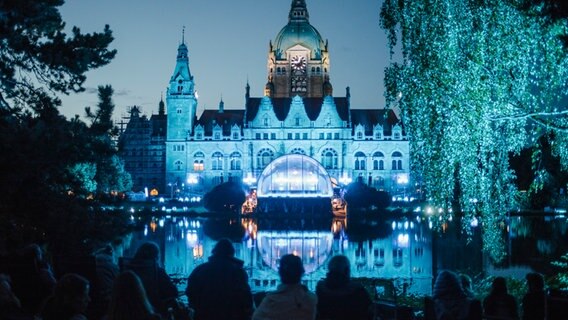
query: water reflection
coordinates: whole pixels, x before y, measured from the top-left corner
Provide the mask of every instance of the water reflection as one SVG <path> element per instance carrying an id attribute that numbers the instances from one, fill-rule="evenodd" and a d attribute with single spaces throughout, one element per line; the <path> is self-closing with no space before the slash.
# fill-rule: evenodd
<path id="1" fill-rule="evenodd" d="M 133 235 L 131 248 L 136 249 L 143 241 L 154 241 L 161 246 L 166 271 L 184 278 L 198 265 L 206 261 L 217 241 L 225 236 L 235 243 L 236 257 L 244 261 L 253 290 L 272 290 L 279 284 L 277 269 L 280 257 L 285 254 L 292 253 L 302 258 L 306 272 L 304 282 L 311 290 L 315 289 L 315 284 L 326 275 L 326 264 L 329 258 L 339 254 L 346 255 L 352 263 L 352 276 L 358 278 L 386 278 L 404 282 L 410 292 L 430 294 L 432 277 L 432 234 L 427 222 L 420 219 L 412 220 L 388 221 L 373 219 L 287 219 L 283 218 L 263 219 L 222 219 L 166 216 L 161 218 L 155 218 L 145 226 L 144 231 Z"/>

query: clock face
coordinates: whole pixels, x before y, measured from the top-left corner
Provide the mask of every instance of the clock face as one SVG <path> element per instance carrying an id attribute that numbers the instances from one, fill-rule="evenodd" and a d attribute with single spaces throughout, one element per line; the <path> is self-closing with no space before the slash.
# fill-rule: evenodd
<path id="1" fill-rule="evenodd" d="M 293 56 L 291 60 L 291 65 L 294 70 L 299 71 L 304 70 L 306 66 L 306 61 L 305 57 L 301 56 Z"/>

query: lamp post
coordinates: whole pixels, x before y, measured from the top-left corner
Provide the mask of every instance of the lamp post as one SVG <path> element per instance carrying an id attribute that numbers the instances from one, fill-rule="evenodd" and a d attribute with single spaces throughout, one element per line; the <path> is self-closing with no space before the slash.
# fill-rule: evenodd
<path id="1" fill-rule="evenodd" d="M 170 199 L 173 199 L 173 185 L 172 183 L 168 183 L 168 185 L 170 188 Z"/>

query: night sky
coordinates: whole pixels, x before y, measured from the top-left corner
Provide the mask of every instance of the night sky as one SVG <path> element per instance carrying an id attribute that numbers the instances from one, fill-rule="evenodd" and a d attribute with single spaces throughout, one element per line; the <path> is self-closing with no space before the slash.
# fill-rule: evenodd
<path id="1" fill-rule="evenodd" d="M 205 108 L 216 109 L 222 95 L 227 109 L 243 109 L 245 86 L 248 78 L 252 96 L 262 96 L 264 86 L 267 80 L 267 58 L 269 41 L 273 40 L 282 27 L 287 24 L 291 0 L 218 0 L 208 1 L 186 0 L 150 0 L 128 1 L 104 0 L 68 0 L 61 8 L 61 14 L 68 27 L 77 26 L 84 32 L 102 31 L 104 24 L 109 24 L 115 37 L 112 47 L 118 50 L 116 58 L 107 66 L 87 73 L 86 93 L 63 97 L 62 113 L 67 116 L 84 115 L 84 107 L 97 105 L 97 85 L 111 84 L 115 90 L 115 117 L 125 116 L 126 106 L 140 105 L 144 114 L 156 113 L 160 95 L 164 94 L 175 65 L 177 48 L 181 41 L 183 25 L 186 27 L 185 40 L 189 49 L 190 69 L 194 77 L 199 98 L 198 113 Z M 384 108 L 383 85 L 384 68 L 390 63 L 385 33 L 379 26 L 379 13 L 382 0 L 307 0 L 310 22 L 329 43 L 331 66 L 331 80 L 335 96 L 345 96 L 345 86 L 351 86 L 351 104 L 353 108 Z"/>

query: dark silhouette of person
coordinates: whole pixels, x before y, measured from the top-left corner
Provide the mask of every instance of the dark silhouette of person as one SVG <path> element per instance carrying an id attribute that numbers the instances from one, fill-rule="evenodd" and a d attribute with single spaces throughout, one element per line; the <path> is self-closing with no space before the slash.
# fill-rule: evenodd
<path id="1" fill-rule="evenodd" d="M 110 300 L 107 316 L 104 320 L 128 320 L 132 319 L 141 320 L 156 320 L 161 319 L 161 316 L 155 312 L 150 302 L 147 297 L 146 292 L 139 277 L 133 272 L 127 269 L 127 271 L 120 273 L 114 282 L 111 301 Z"/>
<path id="2" fill-rule="evenodd" d="M 160 251 L 158 245 L 153 242 L 146 242 L 141 245 L 136 252 L 133 258 L 131 266 L 146 266 L 144 267 L 132 267 L 131 270 L 136 273 L 141 280 L 150 301 L 156 311 L 163 315 L 168 314 L 168 307 L 172 307 L 177 306 L 178 290 L 167 273 L 164 268 L 160 266 Z M 147 268 L 149 262 L 151 268 Z"/>
<path id="3" fill-rule="evenodd" d="M 90 285 L 87 279 L 77 274 L 71 273 L 62 276 L 56 285 L 53 293 L 48 299 L 41 313 L 42 319 L 45 320 L 88 320 L 85 315 L 90 299 L 89 295 Z"/>
<path id="4" fill-rule="evenodd" d="M 459 277 L 462 287 L 462 288 L 464 292 L 468 298 L 475 298 L 475 295 L 472 286 L 472 281 L 470 277 L 468 275 L 464 274 L 460 274 Z"/>
<path id="5" fill-rule="evenodd" d="M 347 257 L 342 255 L 332 257 L 328 264 L 328 270 L 326 278 L 318 282 L 316 287 L 317 303 L 317 319 L 342 320 L 364 320 L 371 319 L 371 299 L 365 288 L 360 284 L 353 283 L 350 278 L 350 263 Z"/>
<path id="6" fill-rule="evenodd" d="M 0 319 L 9 320 L 32 320 L 34 319 L 33 315 L 27 314 L 21 307 L 20 300 L 16 296 L 12 290 L 11 285 L 11 281 L 10 277 L 4 274 L 0 274 Z"/>
<path id="7" fill-rule="evenodd" d="M 278 272 L 282 283 L 277 287 L 277 290 L 267 294 L 253 314 L 253 320 L 286 320 L 290 319 L 301 320 L 312 320 L 316 318 L 317 298 L 315 294 L 309 291 L 307 287 L 301 284 L 301 279 L 304 273 L 302 259 L 292 254 L 286 254 L 280 259 Z"/>
<path id="8" fill-rule="evenodd" d="M 108 309 L 112 294 L 114 280 L 115 280 L 119 273 L 119 268 L 114 259 L 114 248 L 109 244 L 95 252 L 96 270 L 96 282 L 97 280 L 96 290 L 93 294 L 93 300 L 90 307 L 93 316 L 99 317 L 104 315 Z"/>
<path id="9" fill-rule="evenodd" d="M 463 290 L 459 279 L 457 275 L 450 271 L 444 270 L 437 275 L 433 290 L 433 297 L 425 297 L 425 307 L 424 320 L 482 320 L 482 309 L 481 302 L 476 299 L 472 299 L 467 297 Z"/>
<path id="10" fill-rule="evenodd" d="M 509 319 L 514 320 L 519 319 L 518 312 L 518 308 L 516 300 L 512 295 L 508 294 L 506 279 L 502 277 L 496 277 L 493 281 L 491 290 L 488 296 L 483 301 L 484 314 L 487 319 L 498 319 L 502 320 Z"/>
<path id="11" fill-rule="evenodd" d="M 53 274 L 51 266 L 44 258 L 42 248 L 38 245 L 33 243 L 22 248 L 14 258 L 24 265 L 31 268 L 24 268 L 12 276 L 14 284 L 14 291 L 19 298 L 23 309 L 32 314 L 36 314 L 44 301 L 52 292 L 56 284 L 56 280 Z"/>
<path id="12" fill-rule="evenodd" d="M 545 288 L 544 279 L 542 275 L 538 273 L 531 272 L 526 275 L 526 279 L 528 287 L 528 292 L 524 296 L 522 300 L 522 320 L 541 320 L 545 319 L 546 315 L 546 295 Z"/>
<path id="13" fill-rule="evenodd" d="M 207 262 L 196 267 L 189 276 L 186 291 L 188 298 L 190 307 L 194 309 L 194 316 L 195 320 L 233 320 L 250 319 L 253 307 L 253 302 L 251 290 L 248 281 L 248 276 L 243 268 L 243 261 L 234 257 L 235 251 L 231 241 L 227 239 L 220 239 L 213 249 L 212 253 Z"/>

